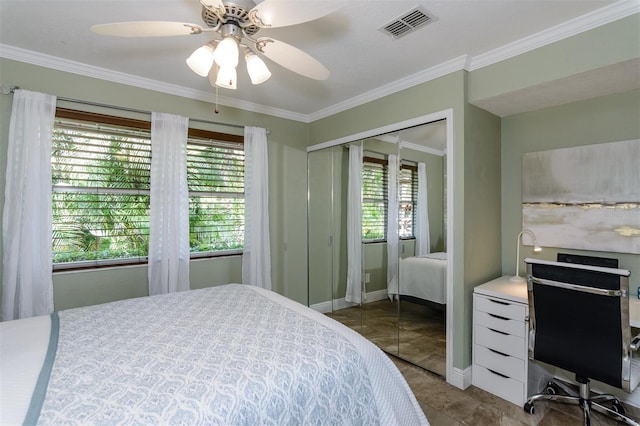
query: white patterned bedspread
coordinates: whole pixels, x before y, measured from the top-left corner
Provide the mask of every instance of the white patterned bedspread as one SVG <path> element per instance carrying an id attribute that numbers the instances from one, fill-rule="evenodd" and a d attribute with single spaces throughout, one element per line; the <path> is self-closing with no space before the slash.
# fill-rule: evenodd
<path id="1" fill-rule="evenodd" d="M 358 334 L 327 317 L 275 293 L 244 285 L 231 284 L 224 286 L 129 300 L 59 312 L 59 342 L 38 424 L 147 424 L 302 425 L 325 424 L 399 425 L 428 424 L 403 376 L 385 354 Z"/>

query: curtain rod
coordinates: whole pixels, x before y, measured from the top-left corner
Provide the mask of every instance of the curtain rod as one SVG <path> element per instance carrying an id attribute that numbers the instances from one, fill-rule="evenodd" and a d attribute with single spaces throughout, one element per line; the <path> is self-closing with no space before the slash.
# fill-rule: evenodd
<path id="1" fill-rule="evenodd" d="M 147 114 L 151 114 L 151 111 L 136 109 L 127 107 L 117 106 L 94 102 L 64 97 L 56 97 L 57 100 L 74 103 L 107 108 L 116 109 L 129 112 Z M 244 129 L 246 126 L 240 125 L 207 120 L 188 118 L 191 121 L 208 124 L 219 125 Z M 0 94 L 6 95 L 7 94 L 12 94 L 21 87 L 17 86 L 12 87 L 0 86 Z M 270 135 L 270 130 L 266 128 L 266 133 Z"/>

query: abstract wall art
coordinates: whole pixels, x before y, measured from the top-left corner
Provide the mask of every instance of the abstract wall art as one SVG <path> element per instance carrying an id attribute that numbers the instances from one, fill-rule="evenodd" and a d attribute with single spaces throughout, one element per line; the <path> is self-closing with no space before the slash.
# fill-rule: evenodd
<path id="1" fill-rule="evenodd" d="M 532 229 L 541 246 L 636 254 L 640 254 L 640 140 L 623 141 L 529 153 L 524 154 L 522 162 L 523 179 L 522 196 L 523 228 Z"/>

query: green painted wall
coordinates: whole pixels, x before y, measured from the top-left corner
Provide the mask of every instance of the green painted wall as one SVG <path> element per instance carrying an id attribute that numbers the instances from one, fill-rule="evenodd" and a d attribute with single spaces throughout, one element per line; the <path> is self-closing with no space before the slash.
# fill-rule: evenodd
<path id="1" fill-rule="evenodd" d="M 469 78 L 469 99 L 471 103 L 532 86 L 545 83 L 602 67 L 638 58 L 640 51 L 640 15 L 636 14 L 534 50 L 472 72 Z"/>
<path id="2" fill-rule="evenodd" d="M 308 240 L 308 270 L 309 306 L 315 305 L 332 300 L 333 264 L 333 246 L 331 238 L 333 223 L 333 150 L 342 148 L 329 148 L 308 153 L 307 157 L 308 189 Z"/>
<path id="3" fill-rule="evenodd" d="M 508 117 L 502 120 L 502 242 L 502 274 L 515 274 L 515 260 L 516 238 L 521 229 L 522 220 L 521 165 L 522 155 L 529 152 L 610 142 L 640 138 L 640 90 L 632 91 L 573 103 Z M 614 257 L 619 259 L 620 267 L 631 271 L 630 289 L 633 296 L 640 285 L 640 255 L 562 249 L 543 247 L 543 251 L 535 256 L 543 259 L 554 260 L 558 251 L 596 256 Z M 521 246 L 521 258 L 532 255 L 531 246 Z M 525 267 L 521 260 L 520 269 Z"/>
<path id="4" fill-rule="evenodd" d="M 465 149 L 464 176 L 465 197 L 464 206 L 464 284 L 464 302 L 464 310 L 470 314 L 464 316 L 463 336 L 458 336 L 466 345 L 472 342 L 472 296 L 474 287 L 500 275 L 501 260 L 500 253 L 501 194 L 499 190 L 501 179 L 500 152 L 501 141 L 500 134 L 500 118 L 471 105 L 467 105 L 465 113 Z M 465 347 L 462 365 L 470 365 L 472 361 L 470 347 Z"/>
<path id="5" fill-rule="evenodd" d="M 147 264 L 114 268 L 105 268 L 85 271 L 63 272 L 55 273 L 53 277 L 55 309 L 60 310 L 129 298 L 148 296 L 147 273 Z M 202 288 L 229 283 L 241 283 L 241 256 L 231 256 L 204 260 L 195 260 L 190 263 L 190 285 L 192 289 Z"/>
<path id="6" fill-rule="evenodd" d="M 4 59 L 0 59 L 0 84 L 47 93 L 62 97 L 89 101 L 147 111 L 157 111 L 178 114 L 192 118 L 234 124 L 261 126 L 269 129 L 269 159 L 272 278 L 274 290 L 302 303 L 307 304 L 306 209 L 306 150 L 308 125 L 298 122 L 222 106 L 218 115 L 214 114 L 210 103 L 160 93 Z M 54 302 L 56 309 L 60 309 L 146 295 L 147 291 L 146 267 L 109 268 L 101 270 L 54 274 Z M 193 288 L 241 280 L 241 262 L 237 256 L 194 261 L 190 269 Z M 8 128 L 11 108 L 12 96 L 0 96 L 0 192 L 4 193 Z M 147 115 L 60 102 L 63 106 L 136 118 L 149 119 Z M 241 129 L 197 123 L 196 127 L 238 134 Z M 0 207 L 5 197 L 0 197 Z"/>

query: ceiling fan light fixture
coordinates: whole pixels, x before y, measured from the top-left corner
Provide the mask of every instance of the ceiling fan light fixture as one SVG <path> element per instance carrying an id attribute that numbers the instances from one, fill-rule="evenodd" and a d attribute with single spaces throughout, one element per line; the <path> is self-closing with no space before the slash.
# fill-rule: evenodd
<path id="1" fill-rule="evenodd" d="M 186 62 L 190 69 L 197 74 L 203 77 L 206 77 L 212 67 L 214 60 L 214 50 L 212 46 L 208 43 L 196 49 L 187 59 Z"/>
<path id="2" fill-rule="evenodd" d="M 215 87 L 219 68 L 217 64 L 214 62 L 208 74 L 208 78 L 209 82 L 212 87 Z"/>
<path id="3" fill-rule="evenodd" d="M 271 77 L 271 73 L 266 65 L 262 59 L 253 52 L 250 51 L 245 54 L 245 59 L 247 67 L 247 71 L 250 77 L 252 83 L 255 85 L 263 83 Z"/>
<path id="4" fill-rule="evenodd" d="M 218 71 L 216 80 L 215 85 L 220 87 L 234 90 L 237 89 L 237 72 L 235 67 L 220 67 Z"/>
<path id="5" fill-rule="evenodd" d="M 235 38 L 230 36 L 231 37 L 225 37 L 218 45 L 215 51 L 213 56 L 216 63 L 222 68 L 228 68 L 232 67 L 235 68 L 238 64 L 239 51 L 238 42 Z"/>

